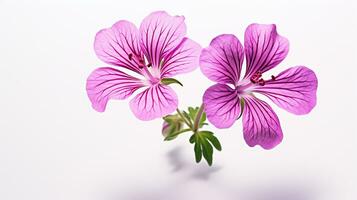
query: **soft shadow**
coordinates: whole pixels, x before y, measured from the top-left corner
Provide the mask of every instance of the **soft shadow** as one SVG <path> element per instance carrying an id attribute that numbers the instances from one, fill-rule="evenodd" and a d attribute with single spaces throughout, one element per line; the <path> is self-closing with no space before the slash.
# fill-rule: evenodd
<path id="1" fill-rule="evenodd" d="M 189 161 L 183 154 L 183 148 L 180 146 L 176 146 L 176 147 L 169 151 L 166 155 L 168 162 L 172 167 L 172 172 L 180 172 L 182 176 L 187 176 L 188 180 L 189 179 L 208 180 L 212 175 L 216 173 L 222 169 L 223 168 L 216 163 L 213 164 L 213 166 L 208 166 L 204 159 L 199 163 L 198 164 L 193 160 Z"/>
<path id="2" fill-rule="evenodd" d="M 172 167 L 172 172 L 176 172 L 181 170 L 188 166 L 188 165 L 187 161 L 183 158 L 182 153 L 182 147 L 178 146 L 176 147 L 168 152 L 167 151 L 166 157 L 169 163 L 173 168 Z"/>
<path id="3" fill-rule="evenodd" d="M 191 171 L 193 171 L 190 177 L 194 179 L 204 180 L 208 180 L 211 176 L 221 170 L 223 168 L 220 166 L 214 166 L 208 167 L 210 166 L 204 166 L 200 165 L 195 169 Z"/>
<path id="4" fill-rule="evenodd" d="M 170 168 L 169 176 L 168 180 L 162 181 L 157 181 L 153 180 L 152 184 L 140 184 L 140 182 L 130 186 L 128 185 L 124 188 L 115 190 L 112 194 L 112 198 L 105 198 L 105 200 L 180 200 L 185 199 L 189 200 L 191 196 L 207 200 L 215 199 L 234 200 L 315 200 L 320 199 L 322 192 L 321 190 L 322 184 L 321 180 L 317 180 L 311 177 L 304 177 L 293 175 L 292 174 L 284 177 L 274 177 L 263 182 L 257 182 L 245 181 L 245 179 L 231 180 L 229 181 L 218 175 L 222 168 L 224 168 L 215 163 L 210 168 L 204 160 L 198 164 L 186 153 L 184 148 L 180 146 L 176 146 L 165 154 L 168 163 Z"/>
<path id="5" fill-rule="evenodd" d="M 308 184 L 302 185 L 291 180 L 292 181 L 277 183 L 276 181 L 272 181 L 261 184 L 257 183 L 249 186 L 244 185 L 245 183 L 237 180 L 236 183 L 231 183 L 227 184 L 221 181 L 219 184 L 214 184 L 207 182 L 193 182 L 187 181 L 171 183 L 160 188 L 147 185 L 148 186 L 138 185 L 125 192 L 122 191 L 117 197 L 110 200 L 173 200 L 189 200 L 192 198 L 186 198 L 192 196 L 193 199 L 197 199 L 214 200 L 218 199 L 231 200 L 316 200 L 321 199 L 321 188 Z"/>

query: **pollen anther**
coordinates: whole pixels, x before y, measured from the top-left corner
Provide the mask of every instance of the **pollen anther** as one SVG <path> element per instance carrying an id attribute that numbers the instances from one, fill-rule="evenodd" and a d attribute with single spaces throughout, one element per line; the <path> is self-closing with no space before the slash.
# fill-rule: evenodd
<path id="1" fill-rule="evenodd" d="M 250 79 L 251 82 L 254 83 L 260 83 L 258 82 L 263 79 L 259 79 L 262 77 L 262 72 L 261 71 L 257 71 L 255 74 L 254 73 Z"/>
<path id="2" fill-rule="evenodd" d="M 265 80 L 261 78 L 262 79 L 259 79 L 258 83 L 260 86 L 264 86 L 265 84 Z"/>

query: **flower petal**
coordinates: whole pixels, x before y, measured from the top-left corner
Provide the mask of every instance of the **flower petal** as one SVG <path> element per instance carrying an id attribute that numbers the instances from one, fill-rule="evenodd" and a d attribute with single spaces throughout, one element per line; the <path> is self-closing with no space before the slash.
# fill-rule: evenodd
<path id="1" fill-rule="evenodd" d="M 150 87 L 135 96 L 130 102 L 130 107 L 135 116 L 139 119 L 144 121 L 151 120 L 157 118 L 162 117 L 173 112 L 177 108 L 178 104 L 178 98 L 175 92 L 168 86 L 158 84 Z"/>
<path id="2" fill-rule="evenodd" d="M 94 48 L 97 55 L 101 60 L 109 64 L 120 66 L 141 74 L 140 66 L 141 64 L 138 60 L 143 60 L 143 56 L 139 46 L 139 34 L 138 30 L 135 25 L 130 22 L 123 20 L 116 23 L 110 28 L 100 30 L 96 35 L 94 44 Z"/>
<path id="3" fill-rule="evenodd" d="M 215 84 L 206 90 L 203 96 L 203 102 L 205 111 L 208 119 L 215 127 L 220 128 L 230 128 L 240 115 L 241 113 L 240 99 L 237 94 L 235 90 L 224 84 Z"/>
<path id="4" fill-rule="evenodd" d="M 253 91 L 258 92 L 265 95 L 269 98 L 280 107 L 294 114 L 300 115 L 309 113 L 316 105 L 316 95 L 317 87 L 318 83 L 317 78 L 314 72 L 308 68 L 303 66 L 296 66 L 288 69 L 282 72 L 273 80 L 266 81 L 264 86 L 259 86 L 255 87 Z"/>
<path id="5" fill-rule="evenodd" d="M 252 96 L 253 97 L 244 97 L 245 103 L 243 115 L 243 130 L 244 138 L 247 144 L 251 147 L 258 145 L 262 146 L 265 149 L 272 149 L 282 141 L 283 135 L 278 117 L 272 109 L 267 103 Z"/>
<path id="6" fill-rule="evenodd" d="M 245 77 L 249 78 L 257 72 L 263 73 L 273 68 L 281 62 L 286 56 L 288 52 L 289 48 L 289 43 L 287 39 L 279 35 L 277 32 L 275 24 L 269 25 L 256 24 L 252 24 L 247 27 L 245 34 L 245 42 L 244 40 L 246 59 L 246 68 L 247 66 Z"/>
<path id="7" fill-rule="evenodd" d="M 143 20 L 139 29 L 140 33 L 140 44 L 142 49 L 148 60 L 148 62 L 152 64 L 152 66 L 158 68 L 162 59 L 164 58 L 173 50 L 180 44 L 186 33 L 186 27 L 183 16 L 169 16 L 166 12 L 162 11 L 158 11 L 152 13 Z"/>
<path id="8" fill-rule="evenodd" d="M 202 50 L 200 58 L 200 64 L 202 73 L 211 80 L 220 83 L 226 83 L 235 84 L 239 81 L 241 70 L 242 65 L 244 58 L 244 52 L 243 47 L 238 39 L 234 35 L 228 34 L 224 34 L 218 36 L 211 41 L 210 46 Z"/>
<path id="9" fill-rule="evenodd" d="M 92 103 L 92 107 L 99 112 L 104 112 L 109 99 L 125 99 L 128 97 L 138 89 L 144 86 L 143 82 L 139 79 L 138 79 L 116 69 L 108 67 L 103 67 L 95 70 L 88 77 L 86 86 L 87 92 L 89 98 Z"/>
<path id="10" fill-rule="evenodd" d="M 180 44 L 175 50 L 170 53 L 164 61 L 161 70 L 161 76 L 164 77 L 172 77 L 179 74 L 186 73 L 190 72 L 196 69 L 199 65 L 199 57 L 201 50 L 201 48 L 199 44 L 190 39 L 186 38 L 184 38 Z"/>

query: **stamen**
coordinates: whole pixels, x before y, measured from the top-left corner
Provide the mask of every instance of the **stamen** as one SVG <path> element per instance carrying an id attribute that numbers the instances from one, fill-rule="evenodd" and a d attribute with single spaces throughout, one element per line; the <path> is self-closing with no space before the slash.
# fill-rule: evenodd
<path id="1" fill-rule="evenodd" d="M 148 62 L 147 67 L 151 67 L 152 65 L 153 64 L 149 63 Z"/>
<path id="2" fill-rule="evenodd" d="M 134 61 L 135 63 L 139 62 L 138 66 L 141 70 L 142 69 L 145 67 L 145 61 L 141 58 L 136 55 L 137 54 L 130 53 L 129 52 L 128 57 L 130 61 Z"/>
<path id="3" fill-rule="evenodd" d="M 250 79 L 251 82 L 254 83 L 258 83 L 260 78 L 261 78 L 262 74 L 262 72 L 261 71 L 257 71 L 255 74 L 254 73 Z"/>
<path id="4" fill-rule="evenodd" d="M 275 81 L 276 79 L 277 78 L 273 75 L 271 75 L 272 80 Z"/>
<path id="5" fill-rule="evenodd" d="M 261 78 L 262 79 L 259 79 L 258 83 L 260 86 L 264 86 L 265 84 L 265 80 Z"/>
<path id="6" fill-rule="evenodd" d="M 250 80 L 252 83 L 256 83 L 255 79 L 252 77 L 251 76 Z"/>

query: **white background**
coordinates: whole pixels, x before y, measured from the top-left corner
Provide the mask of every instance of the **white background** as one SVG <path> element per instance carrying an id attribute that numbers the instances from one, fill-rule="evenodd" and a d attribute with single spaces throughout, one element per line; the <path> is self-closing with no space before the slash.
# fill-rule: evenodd
<path id="1" fill-rule="evenodd" d="M 0 200 L 119 200 L 128 199 L 149 200 L 218 199 L 267 200 L 345 200 L 357 198 L 357 158 L 356 154 L 357 138 L 356 124 L 357 40 L 357 8 L 353 1 L 247 1 L 148 1 L 122 0 L 108 1 L 62 1 L 57 3 L 48 1 L 0 1 L 0 183 Z M 223 33 L 235 33 L 242 41 L 245 28 L 251 23 L 276 23 L 280 34 L 287 37 L 290 42 L 290 51 L 286 59 L 267 75 L 276 74 L 289 67 L 297 65 L 306 65 L 316 72 L 319 81 L 317 107 L 307 116 L 295 116 L 273 105 L 280 119 L 285 136 L 283 142 L 273 150 L 265 151 L 259 147 L 251 148 L 246 145 L 242 136 L 242 126 L 240 121 L 228 130 L 215 130 L 223 146 L 223 151 L 214 154 L 214 167 L 208 168 L 205 163 L 195 164 L 192 144 L 188 143 L 189 133 L 172 142 L 164 142 L 160 132 L 162 121 L 141 122 L 133 116 L 126 101 L 110 101 L 106 113 L 97 113 L 92 109 L 85 90 L 85 81 L 90 72 L 97 67 L 107 66 L 96 57 L 92 46 L 96 32 L 122 19 L 130 20 L 139 26 L 142 19 L 151 12 L 164 9 L 173 15 L 185 15 L 189 36 L 205 47 L 215 35 Z M 184 108 L 190 105 L 199 105 L 203 91 L 212 83 L 197 70 L 193 73 L 176 77 L 184 84 L 184 88 L 173 86 L 180 98 L 180 107 Z"/>

